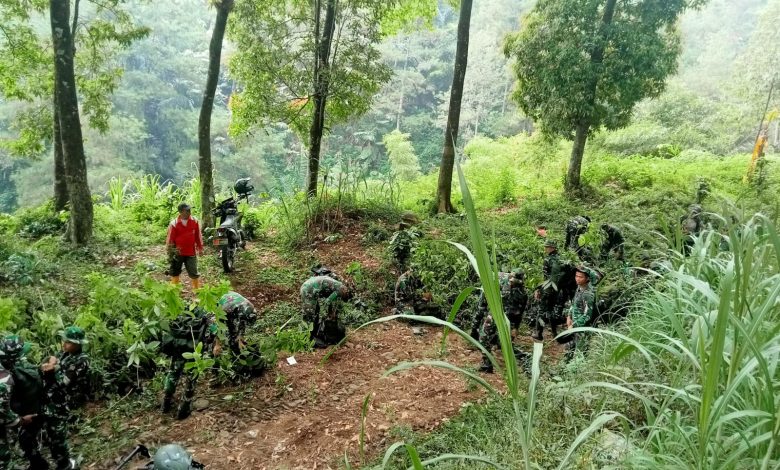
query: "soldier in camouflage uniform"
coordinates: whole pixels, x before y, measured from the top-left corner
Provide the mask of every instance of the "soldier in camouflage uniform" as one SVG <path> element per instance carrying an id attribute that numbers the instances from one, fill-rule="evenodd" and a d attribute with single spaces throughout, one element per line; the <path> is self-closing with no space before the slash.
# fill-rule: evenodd
<path id="1" fill-rule="evenodd" d="M 527 304 L 527 296 L 524 283 L 524 272 L 520 269 L 516 269 L 509 273 L 499 273 L 499 284 L 505 313 L 510 323 L 510 328 L 519 326 L 521 320 Z M 476 334 L 477 338 L 484 347 L 489 350 L 498 343 L 498 333 L 496 325 L 488 307 L 487 300 L 482 292 L 478 303 L 477 312 L 472 330 L 472 337 Z M 483 361 L 480 367 L 480 371 L 493 373 L 493 367 L 487 356 L 483 356 Z"/>
<path id="2" fill-rule="evenodd" d="M 578 286 L 567 315 L 567 329 L 589 326 L 595 313 L 595 304 L 596 300 L 595 285 L 599 279 L 599 274 L 583 265 L 581 265 L 576 268 L 575 280 Z M 573 356 L 576 350 L 585 351 L 587 339 L 587 334 L 583 333 L 573 333 L 573 337 L 567 345 L 566 359 L 570 360 Z"/>
<path id="3" fill-rule="evenodd" d="M 21 417 L 18 439 L 21 448 L 32 469 L 47 470 L 49 465 L 40 452 L 40 432 L 45 429 L 49 443 L 49 448 L 57 470 L 75 469 L 75 463 L 70 458 L 70 451 L 67 440 L 68 433 L 67 426 L 68 412 L 66 402 L 63 374 L 52 365 L 44 364 L 40 370 L 24 358 L 28 348 L 20 336 L 12 335 L 0 340 L 0 363 L 10 374 L 13 380 L 13 387 L 10 394 L 12 412 Z"/>
<path id="4" fill-rule="evenodd" d="M 48 361 L 44 366 L 45 370 L 50 374 L 58 370 L 62 371 L 68 409 L 72 411 L 82 407 L 88 400 L 91 393 L 89 381 L 90 369 L 89 357 L 83 350 L 83 346 L 87 344 L 84 330 L 75 326 L 70 326 L 60 334 L 63 340 L 62 351 L 55 356 L 51 356 Z M 50 368 L 46 364 L 51 364 Z"/>
<path id="5" fill-rule="evenodd" d="M 604 241 L 602 245 L 600 254 L 603 261 L 608 260 L 610 256 L 614 256 L 614 260 L 621 261 L 624 259 L 624 244 L 625 240 L 623 234 L 616 226 L 607 224 L 602 224 L 601 229 L 605 236 Z"/>
<path id="6" fill-rule="evenodd" d="M 531 303 L 531 308 L 535 332 L 531 336 L 538 341 L 543 341 L 543 331 L 545 324 L 550 326 L 553 337 L 557 336 L 557 325 L 563 323 L 562 314 L 562 306 L 565 301 L 565 296 L 562 291 L 564 268 L 559 256 L 556 241 L 549 240 L 544 243 L 545 256 L 542 269 L 545 282 L 534 291 L 534 297 Z"/>
<path id="7" fill-rule="evenodd" d="M 241 345 L 246 328 L 256 322 L 257 318 L 257 313 L 253 305 L 245 298 L 236 292 L 230 291 L 220 298 L 218 304 L 226 314 L 226 319 L 228 334 L 228 342 L 231 352 L 236 356 L 240 355 L 241 351 Z"/>
<path id="8" fill-rule="evenodd" d="M 689 254 L 694 242 L 694 237 L 698 236 L 704 227 L 704 224 L 702 220 L 702 206 L 698 204 L 691 204 L 689 208 L 688 214 L 681 217 L 682 233 L 684 238 L 683 242 L 684 254 Z"/>
<path id="9" fill-rule="evenodd" d="M 12 455 L 9 436 L 8 437 L 9 430 L 14 429 L 19 426 L 21 419 L 11 408 L 11 399 L 14 383 L 12 374 L 0 366 L 0 469 L 4 470 L 9 468 Z"/>
<path id="10" fill-rule="evenodd" d="M 328 276 L 313 276 L 303 283 L 300 290 L 303 317 L 305 321 L 312 323 L 311 337 L 315 343 L 315 347 L 325 347 L 329 344 L 335 344 L 343 338 L 343 333 L 338 325 L 339 300 L 348 300 L 351 295 L 349 288 L 342 282 Z M 334 334 L 330 334 L 331 327 L 337 330 Z M 323 309 L 326 316 L 321 315 Z"/>
<path id="11" fill-rule="evenodd" d="M 421 292 L 423 288 L 422 282 L 412 268 L 400 275 L 395 285 L 394 298 L 395 303 L 394 314 L 404 314 L 415 315 L 432 314 L 437 317 L 441 312 L 436 312 L 437 308 L 431 301 L 433 296 L 428 292 Z"/>
<path id="12" fill-rule="evenodd" d="M 192 306 L 170 323 L 169 330 L 164 333 L 161 350 L 166 355 L 171 356 L 171 363 L 164 382 L 164 396 L 161 411 L 166 414 L 172 409 L 173 399 L 178 383 L 185 372 L 185 366 L 187 361 L 182 354 L 187 353 L 192 353 L 199 343 L 203 344 L 203 354 L 210 351 L 215 357 L 221 354 L 221 346 L 217 337 L 217 326 L 213 316 L 199 307 Z M 187 373 L 185 390 L 180 402 L 176 417 L 178 419 L 184 419 L 189 416 L 197 382 L 197 372 L 193 369 Z"/>
<path id="13" fill-rule="evenodd" d="M 587 232 L 591 220 L 589 216 L 576 216 L 567 222 L 565 231 L 566 235 L 565 247 L 573 251 L 578 253 L 580 252 L 579 237 Z"/>

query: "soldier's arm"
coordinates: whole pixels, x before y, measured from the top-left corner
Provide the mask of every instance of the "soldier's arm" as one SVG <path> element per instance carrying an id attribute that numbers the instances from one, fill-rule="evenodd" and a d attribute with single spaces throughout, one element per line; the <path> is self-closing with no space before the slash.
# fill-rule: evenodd
<path id="1" fill-rule="evenodd" d="M 0 383 L 0 420 L 2 420 L 2 424 L 7 427 L 14 427 L 20 424 L 20 417 L 10 409 L 10 389 L 4 384 Z"/>

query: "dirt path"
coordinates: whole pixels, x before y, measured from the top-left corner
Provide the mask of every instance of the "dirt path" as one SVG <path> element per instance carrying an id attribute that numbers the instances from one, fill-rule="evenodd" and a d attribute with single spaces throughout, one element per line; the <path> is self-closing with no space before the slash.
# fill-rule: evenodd
<path id="1" fill-rule="evenodd" d="M 323 469 L 344 467 L 345 452 L 353 466 L 360 466 L 359 449 L 362 404 L 366 396 L 371 393 L 365 432 L 367 455 L 372 458 L 393 442 L 392 430 L 400 426 L 427 433 L 455 416 L 466 403 L 477 401 L 487 395 L 484 391 L 458 374 L 440 369 L 424 367 L 382 378 L 383 372 L 399 362 L 441 358 L 439 352 L 442 329 L 425 326 L 414 327 L 401 322 L 390 322 L 372 326 L 357 332 L 322 365 L 325 350 L 295 355 L 298 364 L 291 365 L 281 356 L 276 368 L 254 382 L 248 393 L 219 390 L 206 409 L 194 412 L 190 418 L 181 422 L 157 414 L 139 417 L 125 426 L 140 432 L 139 441 L 153 447 L 165 442 L 177 442 L 186 446 L 208 469 Z M 316 257 L 335 269 L 342 270 L 350 260 L 358 259 L 371 270 L 381 264 L 350 237 L 344 241 L 315 247 Z M 262 310 L 281 300 L 296 302 L 297 289 L 277 286 L 275 291 L 253 285 L 249 269 L 236 276 L 235 283 L 243 290 L 269 293 L 262 298 L 254 298 Z M 447 355 L 443 359 L 463 367 L 474 367 L 480 363 L 480 354 L 466 346 L 465 341 L 455 335 L 449 335 Z M 253 266 L 282 266 L 287 263 L 278 256 L 255 249 Z M 560 345 L 547 345 L 552 360 L 560 355 Z M 83 468 L 111 468 L 111 462 L 85 464 Z M 482 375 L 497 386 L 502 379 L 494 374 Z M 197 395 L 204 396 L 210 392 L 202 383 Z"/>

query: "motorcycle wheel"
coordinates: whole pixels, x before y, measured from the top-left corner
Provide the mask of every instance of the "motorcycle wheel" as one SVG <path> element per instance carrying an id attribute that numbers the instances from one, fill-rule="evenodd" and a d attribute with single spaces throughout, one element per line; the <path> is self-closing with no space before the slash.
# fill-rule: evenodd
<path id="1" fill-rule="evenodd" d="M 222 262 L 223 270 L 225 273 L 229 273 L 233 271 L 234 263 L 234 258 L 236 249 L 229 245 L 222 248 L 221 258 Z"/>

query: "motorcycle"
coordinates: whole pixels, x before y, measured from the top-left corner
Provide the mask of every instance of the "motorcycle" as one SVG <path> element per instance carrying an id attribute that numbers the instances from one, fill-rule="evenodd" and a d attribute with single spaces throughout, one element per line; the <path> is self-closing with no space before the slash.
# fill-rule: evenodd
<path id="1" fill-rule="evenodd" d="M 246 247 L 247 236 L 241 227 L 241 222 L 243 215 L 238 209 L 238 205 L 243 198 L 248 202 L 248 198 L 254 188 L 249 182 L 250 178 L 242 178 L 237 181 L 233 188 L 238 196 L 229 198 L 219 203 L 212 212 L 219 220 L 219 227 L 215 230 L 212 242 L 213 246 L 219 250 L 222 266 L 225 273 L 233 272 L 237 249 Z"/>

